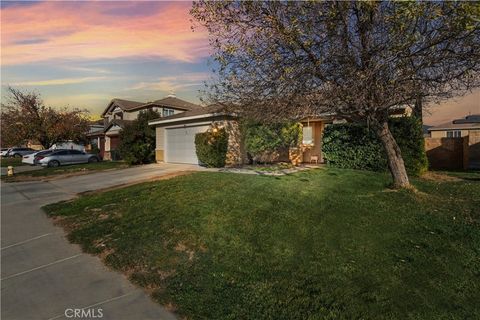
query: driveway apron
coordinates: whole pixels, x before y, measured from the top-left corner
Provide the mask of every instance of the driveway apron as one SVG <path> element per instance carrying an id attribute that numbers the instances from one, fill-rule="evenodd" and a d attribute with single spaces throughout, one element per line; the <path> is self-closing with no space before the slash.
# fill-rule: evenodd
<path id="1" fill-rule="evenodd" d="M 81 252 L 79 247 L 68 242 L 62 229 L 53 225 L 40 208 L 46 204 L 71 199 L 81 192 L 90 191 L 152 179 L 177 172 L 204 170 L 198 166 L 174 164 L 156 164 L 125 169 L 102 172 L 56 180 L 18 183 L 2 183 L 1 188 L 1 319 L 113 319 L 139 320 L 146 319 L 175 319 L 174 315 L 155 303 L 139 288 L 134 286 L 121 274 L 106 268 L 98 258 Z"/>

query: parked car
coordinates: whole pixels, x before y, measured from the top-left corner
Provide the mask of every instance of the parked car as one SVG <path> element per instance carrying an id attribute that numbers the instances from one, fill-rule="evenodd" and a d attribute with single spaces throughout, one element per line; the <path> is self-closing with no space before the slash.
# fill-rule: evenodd
<path id="1" fill-rule="evenodd" d="M 73 150 L 77 150 L 85 152 L 85 147 L 84 145 L 75 143 L 71 141 L 66 141 L 62 142 L 59 142 L 52 145 L 49 149 L 55 149 L 57 150 L 62 149 Z"/>
<path id="2" fill-rule="evenodd" d="M 39 156 L 44 156 L 53 152 L 57 150 L 53 150 L 47 149 L 49 150 L 43 150 L 39 151 L 23 156 L 22 160 L 22 164 L 23 163 L 31 165 L 37 165 L 38 163 L 39 162 L 35 159 Z"/>
<path id="3" fill-rule="evenodd" d="M 25 155 L 35 152 L 35 150 L 30 148 L 24 147 L 12 147 L 14 148 L 10 148 L 7 152 L 7 156 L 10 157 L 18 157 L 16 158 L 22 157 Z"/>
<path id="4" fill-rule="evenodd" d="M 0 152 L 0 156 L 2 157 L 6 157 L 7 155 L 7 151 L 8 153 L 9 148 L 1 148 Z"/>
<path id="5" fill-rule="evenodd" d="M 57 167 L 61 165 L 75 164 L 86 163 L 92 163 L 100 161 L 99 157 L 97 155 L 83 152 L 78 150 L 54 150 L 53 152 L 45 155 L 45 156 L 41 155 L 36 157 L 35 159 L 40 165 L 44 166 L 53 167 Z"/>

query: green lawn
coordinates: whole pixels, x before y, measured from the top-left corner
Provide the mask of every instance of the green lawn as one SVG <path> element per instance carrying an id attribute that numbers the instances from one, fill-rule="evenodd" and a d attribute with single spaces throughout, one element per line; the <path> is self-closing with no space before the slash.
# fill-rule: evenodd
<path id="1" fill-rule="evenodd" d="M 3 156 L 0 160 L 1 167 L 5 167 L 12 166 L 14 167 L 22 165 L 21 160 L 22 162 L 22 158 L 3 158 Z"/>
<path id="2" fill-rule="evenodd" d="M 393 191 L 385 187 L 390 183 L 389 175 L 367 172 L 326 168 L 280 177 L 257 176 L 225 173 L 198 173 L 78 198 L 72 202 L 49 205 L 45 210 L 69 231 L 69 240 L 80 245 L 87 252 L 99 255 L 107 265 L 123 272 L 135 283 L 143 287 L 161 304 L 170 306 L 189 319 L 480 319 L 480 182 L 474 179 L 443 182 L 413 180 L 418 191 Z"/>
<path id="3" fill-rule="evenodd" d="M 39 170 L 30 171 L 17 173 L 12 177 L 8 177 L 2 176 L 2 179 L 8 182 L 21 181 L 34 180 L 40 178 L 59 175 L 74 174 L 79 174 L 88 172 L 93 171 L 99 171 L 111 169 L 121 168 L 125 168 L 130 166 L 124 162 L 114 161 L 100 161 L 102 162 L 73 165 L 69 165 L 52 168 L 43 168 Z"/>

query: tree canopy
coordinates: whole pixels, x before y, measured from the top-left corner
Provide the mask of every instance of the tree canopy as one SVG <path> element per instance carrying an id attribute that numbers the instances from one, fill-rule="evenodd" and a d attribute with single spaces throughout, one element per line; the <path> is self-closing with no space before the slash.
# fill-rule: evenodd
<path id="1" fill-rule="evenodd" d="M 313 2 L 275 1 L 261 2 L 199 1 L 194 4 L 191 13 L 197 22 L 208 30 L 214 58 L 219 65 L 216 78 L 209 88 L 207 99 L 234 109 L 252 117 L 271 120 L 300 118 L 328 113 L 356 122 L 362 122 L 374 127 L 387 153 L 389 165 L 396 186 L 404 187 L 409 185 L 400 150 L 388 127 L 387 119 L 392 108 L 413 104 L 420 99 L 424 101 L 436 101 L 462 94 L 480 85 L 480 8 L 476 2 L 369 2 L 363 1 L 339 2 Z"/>
<path id="2" fill-rule="evenodd" d="M 2 146 L 8 146 L 23 145 L 30 141 L 37 141 L 46 149 L 58 142 L 70 140 L 77 142 L 84 142 L 86 133 L 88 132 L 89 126 L 88 112 L 80 109 L 56 108 L 45 106 L 39 93 L 23 91 L 10 87 L 4 103 L 1 104 L 1 142 Z"/>

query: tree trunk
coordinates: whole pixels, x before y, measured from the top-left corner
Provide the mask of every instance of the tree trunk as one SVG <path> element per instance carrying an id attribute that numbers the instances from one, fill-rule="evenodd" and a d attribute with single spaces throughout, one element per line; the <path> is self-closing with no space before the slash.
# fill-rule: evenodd
<path id="1" fill-rule="evenodd" d="M 421 94 L 418 94 L 416 97 L 415 104 L 413 110 L 413 115 L 420 119 L 420 120 L 423 125 L 423 103 Z"/>
<path id="2" fill-rule="evenodd" d="M 381 141 L 384 148 L 386 152 L 389 169 L 391 173 L 393 180 L 393 188 L 406 188 L 410 186 L 408 177 L 403 159 L 401 153 L 401 151 L 392 134 L 389 129 L 387 121 L 384 121 L 378 125 L 376 129 L 376 132 Z"/>

